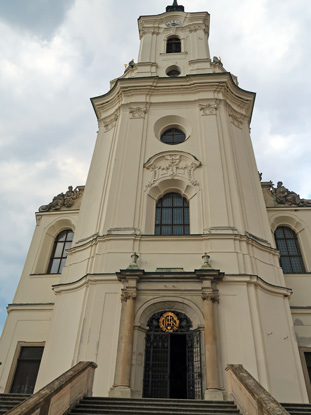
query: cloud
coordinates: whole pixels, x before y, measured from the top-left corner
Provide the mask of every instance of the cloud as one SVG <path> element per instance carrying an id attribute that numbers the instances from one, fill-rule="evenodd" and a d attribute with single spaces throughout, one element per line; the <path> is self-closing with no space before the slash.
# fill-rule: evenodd
<path id="1" fill-rule="evenodd" d="M 75 0 L 53 0 L 53 3 L 49 0 L 9 0 L 0 0 L 0 19 L 8 24 L 17 30 L 25 31 L 44 39 L 48 39 L 51 38 L 64 19 L 68 10 L 73 6 Z"/>

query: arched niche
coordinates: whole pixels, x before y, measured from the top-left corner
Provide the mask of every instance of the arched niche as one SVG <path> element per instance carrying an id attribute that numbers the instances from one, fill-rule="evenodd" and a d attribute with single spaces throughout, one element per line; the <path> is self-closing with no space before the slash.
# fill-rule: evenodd
<path id="1" fill-rule="evenodd" d="M 70 218 L 56 218 L 43 229 L 41 234 L 39 247 L 37 250 L 37 254 L 34 265 L 32 274 L 43 274 L 47 272 L 49 262 L 55 239 L 59 233 L 66 229 L 70 229 L 75 233 L 75 225 L 74 221 Z"/>
<path id="2" fill-rule="evenodd" d="M 300 249 L 302 253 L 303 258 L 305 267 L 307 272 L 310 272 L 311 268 L 311 257 L 309 251 L 309 247 L 311 244 L 311 239 L 310 230 L 301 218 L 297 215 L 293 213 L 289 212 L 285 213 L 281 212 L 277 213 L 270 217 L 270 223 L 271 231 L 273 235 L 273 240 L 275 241 L 274 237 L 274 233 L 276 229 L 280 226 L 285 226 L 291 228 L 296 234 L 298 238 Z"/>

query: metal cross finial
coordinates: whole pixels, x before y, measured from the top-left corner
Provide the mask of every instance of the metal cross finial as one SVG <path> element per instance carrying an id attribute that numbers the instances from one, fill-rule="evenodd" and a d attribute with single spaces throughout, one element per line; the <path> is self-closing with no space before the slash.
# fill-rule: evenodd
<path id="1" fill-rule="evenodd" d="M 202 257 L 202 258 L 204 262 L 203 266 L 201 267 L 204 268 L 211 268 L 211 266 L 209 262 L 210 256 L 205 252 L 203 256 Z"/>

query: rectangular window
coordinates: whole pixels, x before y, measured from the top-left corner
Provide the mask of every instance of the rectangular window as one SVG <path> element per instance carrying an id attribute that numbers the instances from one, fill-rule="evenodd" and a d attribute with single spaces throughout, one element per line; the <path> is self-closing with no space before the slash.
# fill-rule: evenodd
<path id="1" fill-rule="evenodd" d="M 300 353 L 303 371 L 305 379 L 309 400 L 311 403 L 311 348 L 300 348 Z"/>
<path id="2" fill-rule="evenodd" d="M 20 351 L 11 388 L 9 393 L 32 394 L 34 389 L 39 369 L 44 348 L 41 346 L 20 346 Z"/>

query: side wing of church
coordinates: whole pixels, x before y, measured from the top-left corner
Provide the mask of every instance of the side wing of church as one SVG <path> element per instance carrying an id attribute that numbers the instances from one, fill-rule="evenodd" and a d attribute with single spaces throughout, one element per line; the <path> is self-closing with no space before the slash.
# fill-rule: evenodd
<path id="1" fill-rule="evenodd" d="M 207 12 L 188 13 L 175 1 L 163 14 L 138 18 L 140 45 L 138 61 L 129 63 L 123 75 L 112 81 L 109 92 L 91 99 L 98 122 L 99 130 L 86 185 L 65 189 L 48 204 L 41 206 L 36 214 L 36 227 L 24 268 L 13 302 L 8 307 L 8 316 L 0 343 L 0 392 L 31 393 L 38 390 L 80 361 L 94 361 L 96 365 L 93 393 L 98 396 L 221 400 L 228 398 L 228 387 L 225 369 L 228 364 L 242 364 L 278 401 L 307 402 L 311 397 L 310 377 L 311 373 L 311 201 L 302 199 L 282 183 L 260 182 L 250 136 L 250 126 L 255 94 L 240 87 L 235 76 L 226 70 L 219 59 L 211 58 L 208 44 L 210 17 Z"/>

